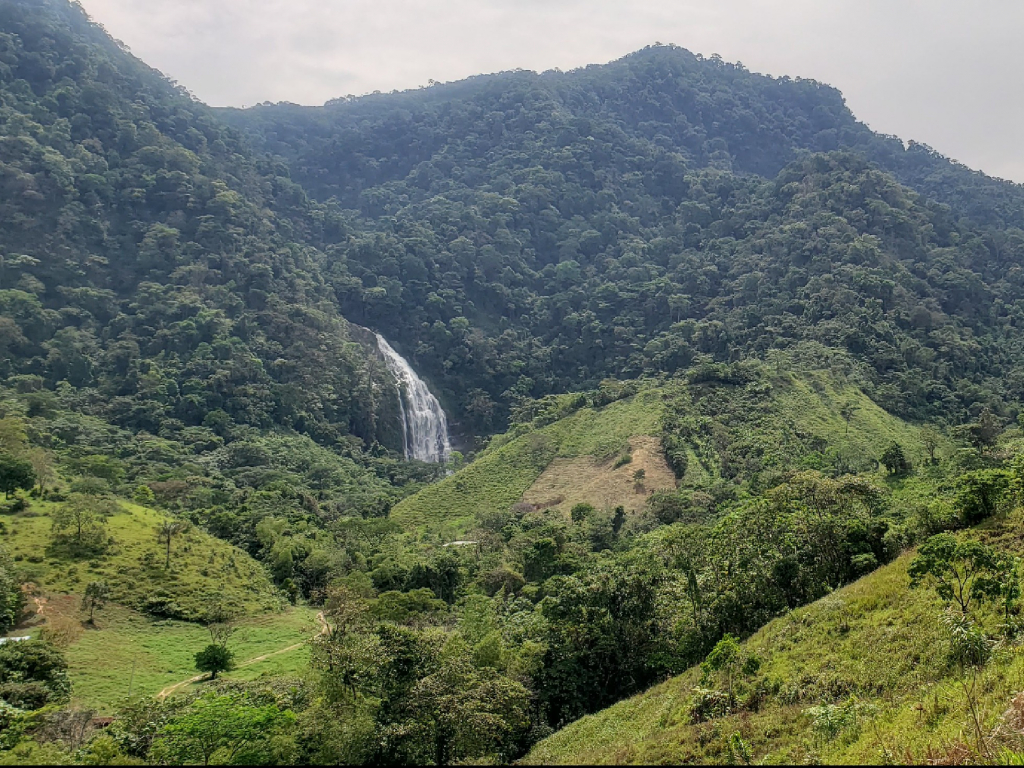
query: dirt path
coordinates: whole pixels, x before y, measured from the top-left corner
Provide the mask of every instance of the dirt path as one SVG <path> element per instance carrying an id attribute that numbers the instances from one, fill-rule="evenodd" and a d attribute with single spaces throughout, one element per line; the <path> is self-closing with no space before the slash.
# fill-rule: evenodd
<path id="1" fill-rule="evenodd" d="M 263 661 L 272 657 L 296 650 L 303 646 L 306 642 L 300 642 L 278 650 L 249 659 L 236 665 L 235 669 L 246 667 Z M 200 681 L 207 677 L 206 674 L 200 674 L 166 687 L 157 694 L 156 698 L 161 701 L 178 689 Z M 328 630 L 328 626 L 325 620 L 323 612 L 318 612 L 316 620 L 320 626 L 319 635 L 325 634 Z"/>

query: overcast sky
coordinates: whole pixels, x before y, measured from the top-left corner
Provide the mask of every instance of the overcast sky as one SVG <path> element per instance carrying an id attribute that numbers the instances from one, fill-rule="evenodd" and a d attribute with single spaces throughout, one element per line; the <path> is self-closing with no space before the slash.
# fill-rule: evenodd
<path id="1" fill-rule="evenodd" d="M 506 69 L 565 69 L 612 60 L 653 42 L 674 43 L 706 56 L 715 52 L 756 72 L 814 78 L 840 88 L 856 115 L 876 130 L 927 143 L 948 156 L 991 174 L 1024 183 L 1024 47 L 1018 39 L 1024 29 L 1024 3 L 1017 0 L 730 0 L 298 0 L 80 0 L 88 12 L 135 53 L 212 105 L 246 106 L 269 100 L 318 105 L 337 96 L 408 88 Z"/>

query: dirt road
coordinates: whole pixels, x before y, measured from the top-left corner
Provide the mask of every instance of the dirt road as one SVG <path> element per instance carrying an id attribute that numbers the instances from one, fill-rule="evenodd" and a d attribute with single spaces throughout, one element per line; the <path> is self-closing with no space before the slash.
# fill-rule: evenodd
<path id="1" fill-rule="evenodd" d="M 306 643 L 300 642 L 278 650 L 249 659 L 236 665 L 234 669 L 243 668 L 255 664 L 275 656 L 296 650 L 302 647 Z M 177 690 L 190 684 L 198 682 L 205 678 L 206 674 L 200 674 L 166 687 L 157 694 L 156 698 L 161 701 Z M 318 634 L 323 635 L 329 630 L 322 611 L 316 615 L 316 620 L 320 626 Z"/>

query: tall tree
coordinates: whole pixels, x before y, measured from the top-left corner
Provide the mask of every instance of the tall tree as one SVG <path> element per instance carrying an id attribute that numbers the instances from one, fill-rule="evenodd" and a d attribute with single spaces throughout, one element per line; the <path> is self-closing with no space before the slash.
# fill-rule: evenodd
<path id="1" fill-rule="evenodd" d="M 166 548 L 165 569 L 169 569 L 172 544 L 173 539 L 187 530 L 188 526 L 185 521 L 167 519 L 157 526 L 157 538 L 158 542 L 164 544 Z"/>

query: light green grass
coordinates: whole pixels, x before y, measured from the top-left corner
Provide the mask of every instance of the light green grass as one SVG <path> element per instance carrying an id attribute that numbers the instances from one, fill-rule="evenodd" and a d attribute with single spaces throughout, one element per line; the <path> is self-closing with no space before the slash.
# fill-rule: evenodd
<path id="1" fill-rule="evenodd" d="M 472 528 L 479 515 L 508 510 L 529 489 L 554 458 L 594 457 L 604 461 L 623 451 L 632 436 L 661 435 L 661 420 L 668 408 L 681 409 L 694 424 L 710 423 L 714 428 L 695 428 L 685 449 L 691 460 L 681 485 L 703 489 L 721 479 L 720 468 L 723 434 L 728 453 L 741 461 L 750 455 L 762 456 L 763 468 L 778 471 L 797 468 L 818 468 L 813 462 L 826 462 L 824 452 L 815 458 L 810 446 L 820 444 L 828 454 L 841 455 L 855 471 L 868 472 L 891 441 L 899 442 L 915 465 L 921 466 L 926 455 L 920 428 L 892 416 L 869 399 L 861 390 L 823 371 L 767 376 L 753 385 L 756 389 L 719 383 L 688 385 L 680 380 L 663 385 L 649 384 L 633 397 L 598 408 L 583 408 L 549 425 L 520 434 L 526 427 L 520 426 L 510 435 L 496 438 L 495 446 L 459 472 L 399 502 L 390 517 L 410 531 L 443 530 L 446 536 L 459 536 Z M 840 412 L 846 403 L 853 407 L 849 425 Z"/>
<path id="2" fill-rule="evenodd" d="M 625 448 L 631 436 L 657 434 L 663 406 L 658 390 L 647 390 L 629 399 L 615 402 L 599 409 L 585 408 L 555 423 L 528 433 L 489 451 L 457 473 L 400 502 L 392 511 L 391 518 L 409 529 L 429 524 L 450 523 L 455 529 L 472 527 L 477 514 L 506 510 L 518 501 L 555 457 L 594 456 L 603 459 L 614 455 Z"/>
<path id="3" fill-rule="evenodd" d="M 797 376 L 787 377 L 786 385 L 774 389 L 773 399 L 777 405 L 777 412 L 797 430 L 826 438 L 831 444 L 855 459 L 877 458 L 891 442 L 898 442 L 914 465 L 922 465 L 926 456 L 920 428 L 903 421 L 878 406 L 858 388 L 838 381 L 824 372 L 809 372 Z M 844 403 L 853 406 L 849 426 L 840 413 Z"/>
<path id="4" fill-rule="evenodd" d="M 76 598 L 54 596 L 43 607 L 49 622 L 33 628 L 29 633 L 35 636 L 48 627 L 74 628 L 64 650 L 73 687 L 73 702 L 109 714 L 131 689 L 132 695 L 155 696 L 165 688 L 195 676 L 194 655 L 212 641 L 205 627 L 193 623 L 171 620 L 157 620 L 121 606 L 110 604 L 96 612 L 92 627 L 86 623 Z M 235 630 L 227 642 L 237 664 L 299 644 L 299 647 L 227 673 L 226 678 L 252 679 L 263 674 L 294 674 L 305 670 L 309 656 L 308 646 L 304 644 L 316 630 L 315 610 L 294 606 L 282 612 L 244 618 L 234 623 Z M 177 689 L 183 691 L 203 684 L 199 683 Z"/>
<path id="5" fill-rule="evenodd" d="M 194 527 L 173 540 L 170 569 L 165 569 L 165 547 L 157 540 L 156 527 L 166 516 L 154 510 L 125 502 L 120 502 L 121 510 L 106 520 L 107 533 L 116 542 L 104 554 L 93 557 L 72 558 L 52 546 L 50 514 L 56 505 L 44 502 L 34 502 L 26 512 L 0 517 L 6 528 L 4 544 L 21 569 L 24 579 L 51 593 L 81 594 L 90 581 L 105 580 L 111 588 L 112 601 L 141 610 L 153 599 L 165 600 L 178 608 L 169 608 L 170 614 L 185 618 L 199 618 L 212 602 L 218 601 L 235 613 L 250 615 L 279 610 L 284 602 L 262 567 L 243 551 Z"/>

